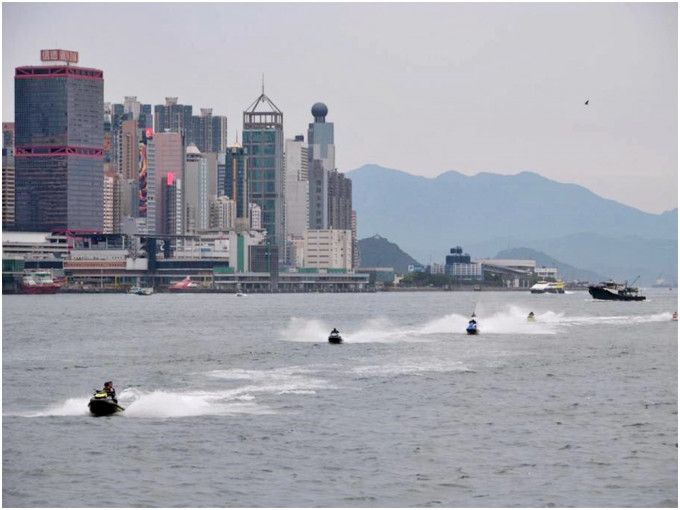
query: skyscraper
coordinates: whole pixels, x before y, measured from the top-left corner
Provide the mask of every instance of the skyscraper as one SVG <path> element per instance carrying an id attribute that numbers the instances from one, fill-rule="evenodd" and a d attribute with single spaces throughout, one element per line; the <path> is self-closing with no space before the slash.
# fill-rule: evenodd
<path id="1" fill-rule="evenodd" d="M 281 248 L 275 253 L 283 255 L 285 251 L 285 222 L 284 215 L 283 126 L 283 114 L 265 94 L 263 89 L 262 93 L 243 114 L 243 146 L 247 152 L 249 160 L 249 176 L 248 189 L 250 201 L 260 206 L 262 210 L 262 226 L 267 232 L 267 244 L 274 244 Z"/>
<path id="2" fill-rule="evenodd" d="M 324 103 L 318 102 L 313 105 L 311 111 L 315 121 L 309 124 L 308 128 L 309 186 L 309 229 L 324 229 L 329 228 L 328 183 L 328 173 L 335 170 L 334 124 L 325 122 L 328 112 L 328 108 Z"/>
<path id="3" fill-rule="evenodd" d="M 248 165 L 249 161 L 247 150 L 237 142 L 233 146 L 227 149 L 225 160 L 224 195 L 235 201 L 236 206 L 235 225 L 237 231 L 241 232 L 250 228 L 249 216 L 250 216 L 248 187 L 249 177 Z"/>
<path id="4" fill-rule="evenodd" d="M 14 229 L 15 221 L 15 175 L 14 148 L 15 123 L 2 123 L 3 144 L 2 147 L 2 222 L 3 230 L 10 230 Z"/>
<path id="5" fill-rule="evenodd" d="M 293 140 L 285 140 L 285 175 L 286 179 L 285 194 L 286 227 L 287 241 L 293 238 L 301 239 L 308 227 L 309 204 L 308 161 L 308 149 L 304 141 L 304 137 L 300 135 Z"/>
<path id="6" fill-rule="evenodd" d="M 212 116 L 212 108 L 200 108 L 201 116 L 192 116 L 192 138 L 190 141 L 196 145 L 201 153 L 207 153 L 212 152 L 216 153 L 225 151 L 227 143 L 227 118 L 224 116 Z"/>
<path id="7" fill-rule="evenodd" d="M 18 230 L 37 231 L 49 231 L 57 229 L 79 229 L 101 231 L 103 226 L 102 200 L 104 183 L 103 168 L 103 71 L 75 66 L 67 64 L 17 67 L 15 77 L 15 112 L 16 134 L 15 162 L 16 168 L 16 226 Z M 60 50 L 43 50 L 40 57 L 47 62 L 55 61 L 77 62 L 77 53 Z"/>
<path id="8" fill-rule="evenodd" d="M 185 223 L 186 231 L 190 233 L 196 232 L 196 230 L 204 230 L 209 228 L 210 212 L 209 171 L 207 158 L 199 151 L 195 144 L 190 144 L 186 150 L 186 158 L 183 183 L 184 185 L 184 203 Z"/>
<path id="9" fill-rule="evenodd" d="M 165 105 L 156 105 L 154 108 L 154 132 L 158 133 L 162 133 L 166 131 L 177 132 L 184 130 L 188 141 L 192 139 L 191 130 L 192 132 L 192 106 L 178 104 L 178 97 L 166 97 L 166 101 Z"/>
<path id="10" fill-rule="evenodd" d="M 185 157 L 185 148 L 184 139 L 180 133 L 174 132 L 155 133 L 152 139 L 148 141 L 147 148 L 148 169 L 147 186 L 147 226 L 149 234 L 175 233 L 166 231 L 168 211 L 164 206 L 172 204 L 163 199 L 163 186 L 168 184 L 167 175 L 172 172 L 173 178 L 170 183 L 171 188 L 175 179 L 182 180 Z M 184 225 L 181 220 L 175 221 L 174 225 Z M 173 214 L 181 214 L 181 206 L 178 212 L 173 210 Z"/>

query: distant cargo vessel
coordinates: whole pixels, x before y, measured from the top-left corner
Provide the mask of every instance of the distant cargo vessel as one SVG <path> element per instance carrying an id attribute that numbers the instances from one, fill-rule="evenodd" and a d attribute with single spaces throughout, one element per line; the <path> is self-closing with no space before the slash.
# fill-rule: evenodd
<path id="1" fill-rule="evenodd" d="M 60 284 L 54 281 L 51 271 L 41 270 L 36 270 L 30 271 L 25 271 L 21 281 L 21 291 L 25 294 L 56 294 L 61 288 Z"/>
<path id="2" fill-rule="evenodd" d="M 565 294 L 564 283 L 560 281 L 556 282 L 539 281 L 529 289 L 532 294 L 542 294 L 546 293 L 557 294 Z"/>
<path id="3" fill-rule="evenodd" d="M 620 301 L 643 301 L 647 297 L 639 295 L 639 291 L 637 287 L 628 286 L 627 282 L 622 284 L 611 280 L 608 282 L 602 282 L 597 285 L 592 285 L 587 288 L 590 294 L 594 299 Z"/>

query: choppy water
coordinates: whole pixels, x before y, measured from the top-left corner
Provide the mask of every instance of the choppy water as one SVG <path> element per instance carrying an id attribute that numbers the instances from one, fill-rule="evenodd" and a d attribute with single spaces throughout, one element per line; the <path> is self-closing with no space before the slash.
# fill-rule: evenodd
<path id="1" fill-rule="evenodd" d="M 678 323 L 670 320 L 677 307 L 677 292 L 650 290 L 644 303 L 594 302 L 585 291 L 558 296 L 492 292 L 257 295 L 101 295 L 7 296 L 3 298 L 3 505 L 25 507 L 178 507 L 399 507 L 678 506 L 677 455 Z M 112 417 L 90 418 L 86 408 L 91 391 L 112 378 L 126 412 Z M 476 338 L 463 333 L 473 309 L 477 313 L 481 334 Z M 336 326 L 346 339 L 343 345 L 327 344 L 326 336 Z M 529 310 L 536 312 L 536 323 L 525 321 Z"/>

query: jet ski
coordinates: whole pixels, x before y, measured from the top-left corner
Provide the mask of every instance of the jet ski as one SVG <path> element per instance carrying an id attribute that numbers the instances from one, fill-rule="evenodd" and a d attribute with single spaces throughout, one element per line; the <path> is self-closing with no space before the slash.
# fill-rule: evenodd
<path id="1" fill-rule="evenodd" d="M 330 334 L 328 338 L 329 343 L 334 344 L 341 344 L 342 342 L 342 338 L 337 330 L 333 330 Z"/>
<path id="2" fill-rule="evenodd" d="M 118 405 L 117 401 L 110 397 L 109 397 L 107 393 L 96 390 L 93 396 L 89 401 L 88 406 L 91 414 L 95 416 L 102 416 L 114 414 L 114 413 L 124 411 L 124 408 Z"/>
<path id="3" fill-rule="evenodd" d="M 478 334 L 477 322 L 474 319 L 469 322 L 467 327 L 466 330 L 467 334 L 471 335 L 475 335 Z"/>

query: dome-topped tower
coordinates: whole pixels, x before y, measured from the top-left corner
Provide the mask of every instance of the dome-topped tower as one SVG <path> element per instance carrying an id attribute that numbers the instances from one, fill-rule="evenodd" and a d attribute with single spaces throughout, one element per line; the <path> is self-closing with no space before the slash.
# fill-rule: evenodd
<path id="1" fill-rule="evenodd" d="M 321 102 L 316 102 L 312 107 L 311 112 L 313 116 L 316 123 L 325 123 L 325 118 L 328 113 L 328 108 L 325 104 Z"/>

